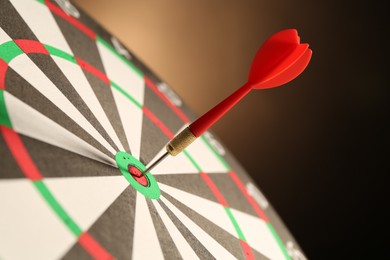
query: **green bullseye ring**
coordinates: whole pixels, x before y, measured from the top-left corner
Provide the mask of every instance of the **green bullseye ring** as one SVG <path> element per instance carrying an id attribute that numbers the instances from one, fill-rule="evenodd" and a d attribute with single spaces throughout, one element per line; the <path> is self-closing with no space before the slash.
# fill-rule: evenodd
<path id="1" fill-rule="evenodd" d="M 115 158 L 118 167 L 122 174 L 131 185 L 134 188 L 139 192 L 148 198 L 153 199 L 159 199 L 160 195 L 160 189 L 153 175 L 148 171 L 145 176 L 148 182 L 148 186 L 144 186 L 135 180 L 128 170 L 128 166 L 133 166 L 137 168 L 142 172 L 146 169 L 145 165 L 135 158 L 128 153 L 120 151 L 116 153 Z"/>

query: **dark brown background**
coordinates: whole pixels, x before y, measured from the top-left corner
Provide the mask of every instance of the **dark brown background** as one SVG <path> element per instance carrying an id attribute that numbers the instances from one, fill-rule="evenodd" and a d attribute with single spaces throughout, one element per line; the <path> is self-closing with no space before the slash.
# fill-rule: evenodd
<path id="1" fill-rule="evenodd" d="M 153 71 L 176 91 L 190 108 L 199 115 L 203 113 L 244 83 L 253 57 L 259 46 L 272 34 L 282 29 L 297 28 L 303 42 L 308 42 L 313 52 L 313 58 L 306 71 L 294 81 L 277 89 L 261 90 L 251 93 L 212 128 L 252 176 L 280 215 L 310 259 L 373 259 L 375 255 L 389 258 L 389 239 L 384 236 L 386 230 L 384 210 L 388 206 L 385 177 L 389 172 L 389 167 L 383 163 L 389 156 L 386 123 L 389 81 L 388 71 L 388 42 L 383 38 L 390 31 L 385 16 L 385 8 L 374 1 L 289 1 L 285 0 L 263 1 L 202 0 L 198 1 L 168 0 L 164 1 L 134 0 L 89 1 L 85 0 L 74 1 L 120 40 Z"/>

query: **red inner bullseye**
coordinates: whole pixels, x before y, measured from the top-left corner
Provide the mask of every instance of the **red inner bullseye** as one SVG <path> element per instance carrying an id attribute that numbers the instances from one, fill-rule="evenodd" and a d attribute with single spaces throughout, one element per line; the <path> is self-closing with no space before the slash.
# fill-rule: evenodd
<path id="1" fill-rule="evenodd" d="M 140 184 L 146 187 L 149 185 L 148 180 L 137 167 L 130 165 L 128 165 L 128 170 L 129 172 L 136 181 Z"/>

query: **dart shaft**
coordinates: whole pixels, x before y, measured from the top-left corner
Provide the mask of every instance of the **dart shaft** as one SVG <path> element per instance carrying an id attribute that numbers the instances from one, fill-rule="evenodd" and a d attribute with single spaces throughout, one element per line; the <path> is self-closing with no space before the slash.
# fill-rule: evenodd
<path id="1" fill-rule="evenodd" d="M 197 137 L 201 136 L 205 132 L 227 112 L 247 94 L 249 93 L 252 88 L 252 84 L 246 83 L 241 87 L 210 110 L 200 117 L 189 126 L 189 128 L 193 134 Z"/>

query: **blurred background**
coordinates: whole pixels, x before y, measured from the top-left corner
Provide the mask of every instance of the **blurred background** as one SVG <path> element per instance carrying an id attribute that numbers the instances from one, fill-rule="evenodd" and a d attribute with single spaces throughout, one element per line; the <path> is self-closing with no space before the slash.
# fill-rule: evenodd
<path id="1" fill-rule="evenodd" d="M 389 41 L 384 39 L 389 30 L 389 25 L 385 16 L 386 10 L 377 1 L 288 1 L 284 0 L 266 1 L 235 1 L 231 0 L 197 1 L 169 0 L 164 1 L 138 0 L 120 0 L 102 1 L 73 0 L 80 7 L 113 34 L 145 64 L 173 89 L 196 114 L 201 115 L 246 82 L 251 61 L 260 45 L 272 34 L 283 29 L 297 28 L 303 43 L 308 42 L 313 52 L 312 60 L 303 75 L 281 88 L 253 91 L 211 129 L 217 135 L 251 175 L 297 240 L 309 259 L 390 259 L 387 217 L 385 209 L 389 209 L 386 175 L 390 173 L 388 163 L 389 159 L 387 105 L 389 101 L 388 46 Z"/>

